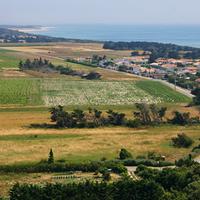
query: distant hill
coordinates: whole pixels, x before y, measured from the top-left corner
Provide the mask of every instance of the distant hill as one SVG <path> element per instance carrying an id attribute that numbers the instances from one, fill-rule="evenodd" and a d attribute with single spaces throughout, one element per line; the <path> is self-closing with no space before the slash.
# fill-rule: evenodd
<path id="1" fill-rule="evenodd" d="M 93 42 L 95 41 L 88 40 L 70 39 L 55 37 L 39 35 L 27 33 L 16 31 L 18 30 L 14 30 L 10 29 L 14 27 L 11 26 L 0 26 L 0 43 L 32 43 L 49 42 Z M 21 25 L 20 28 L 22 28 Z M 26 27 L 27 29 L 27 26 Z"/>

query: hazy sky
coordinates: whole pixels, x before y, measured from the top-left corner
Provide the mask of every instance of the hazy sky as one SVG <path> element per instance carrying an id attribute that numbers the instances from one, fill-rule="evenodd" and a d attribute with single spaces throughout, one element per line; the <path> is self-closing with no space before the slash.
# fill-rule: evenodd
<path id="1" fill-rule="evenodd" d="M 111 24 L 109 23 L 122 24 L 200 24 L 200 0 L 0 0 L 0 24 L 53 24 L 85 23 L 83 24 L 92 23 L 104 23 Z"/>

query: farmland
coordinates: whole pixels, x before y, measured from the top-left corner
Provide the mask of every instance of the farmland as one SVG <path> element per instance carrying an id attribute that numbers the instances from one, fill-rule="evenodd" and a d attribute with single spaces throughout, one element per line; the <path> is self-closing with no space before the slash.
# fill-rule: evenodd
<path id="1" fill-rule="evenodd" d="M 103 50 L 101 44 L 62 44 L 40 45 L 34 46 L 8 46 L 0 50 L 0 159 L 0 165 L 24 164 L 37 163 L 47 158 L 50 149 L 53 148 L 54 156 L 56 161 L 60 160 L 69 163 L 76 163 L 87 162 L 91 160 L 97 161 L 103 158 L 110 159 L 117 159 L 120 148 L 125 148 L 133 154 L 133 158 L 140 156 L 145 156 L 150 152 L 156 152 L 165 156 L 167 161 L 173 161 L 182 157 L 191 152 L 191 149 L 199 144 L 199 136 L 200 126 L 195 126 L 161 125 L 154 127 L 150 127 L 130 128 L 121 126 L 77 129 L 79 128 L 65 129 L 44 128 L 30 125 L 52 124 L 50 117 L 49 108 L 53 106 L 64 105 L 67 111 L 71 111 L 76 108 L 80 108 L 86 111 L 90 107 L 102 110 L 104 114 L 107 110 L 112 109 L 117 112 L 121 112 L 125 113 L 128 119 L 133 119 L 133 112 L 136 110 L 134 104 L 138 102 L 155 103 L 161 106 L 167 106 L 166 120 L 171 114 L 176 109 L 183 112 L 191 112 L 194 116 L 199 115 L 197 107 L 185 107 L 192 100 L 184 95 L 179 93 L 157 81 L 145 80 L 130 74 L 65 62 L 65 57 L 91 56 L 95 53 L 102 55 L 106 54 L 112 57 L 128 56 L 130 51 L 117 51 Z M 82 79 L 78 77 L 42 73 L 35 71 L 20 71 L 18 68 L 18 62 L 27 58 L 33 59 L 39 57 L 50 60 L 54 64 L 59 65 L 68 66 L 75 70 L 86 72 L 95 71 L 102 75 L 100 80 L 91 81 Z M 45 173 L 21 174 L 0 173 L 0 187 L 2 188 L 0 194 L 7 195 L 9 189 L 15 182 L 26 183 L 32 183 L 57 182 L 52 177 L 63 175 L 59 173 Z M 171 138 L 183 132 L 194 139 L 194 145 L 187 149 L 173 147 L 171 143 Z M 94 174 L 88 173 L 81 173 L 75 172 L 75 176 L 85 179 L 94 180 Z M 64 182 L 70 181 L 72 182 L 78 180 L 77 178 L 66 180 Z"/>
<path id="2" fill-rule="evenodd" d="M 58 79 L 56 78 L 45 78 L 41 79 L 31 78 L 18 78 L 16 79 L 0 79 L 0 91 L 1 95 L 0 100 L 0 105 L 18 104 L 25 105 L 35 105 L 54 106 L 58 105 L 73 106 L 80 105 L 84 106 L 107 105 L 132 105 L 137 102 L 154 103 L 177 103 L 179 102 L 186 103 L 191 100 L 187 97 L 174 91 L 158 82 L 144 81 L 84 81 L 82 80 L 78 81 L 71 80 L 67 80 L 63 78 Z"/>
<path id="3" fill-rule="evenodd" d="M 5 104 L 9 104 L 30 105 L 34 105 L 39 104 L 41 103 L 40 96 L 40 80 L 36 79 L 0 79 L 0 103 L 1 105 Z"/>
<path id="4" fill-rule="evenodd" d="M 14 52 L 7 50 L 1 50 L 0 48 L 0 71 L 3 68 L 16 68 L 18 67 L 19 59 L 11 54 Z"/>

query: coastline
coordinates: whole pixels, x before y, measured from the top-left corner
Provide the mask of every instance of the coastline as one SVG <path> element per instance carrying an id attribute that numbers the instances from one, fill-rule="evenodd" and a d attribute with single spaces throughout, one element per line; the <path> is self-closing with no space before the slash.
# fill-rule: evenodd
<path id="1" fill-rule="evenodd" d="M 43 26 L 44 27 L 40 27 L 26 28 L 8 28 L 11 30 L 22 32 L 26 33 L 41 32 L 47 31 L 52 28 L 53 28 L 55 27 L 51 27 Z"/>

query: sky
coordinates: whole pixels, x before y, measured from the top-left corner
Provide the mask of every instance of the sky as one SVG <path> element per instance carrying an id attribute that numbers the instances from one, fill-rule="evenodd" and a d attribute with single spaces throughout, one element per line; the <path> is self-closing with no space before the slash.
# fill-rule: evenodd
<path id="1" fill-rule="evenodd" d="M 69 24 L 96 24 L 100 23 L 103 24 L 200 24 L 200 0 L 0 0 L 0 24 L 8 24 L 29 25 L 33 24 L 42 25 Z"/>

